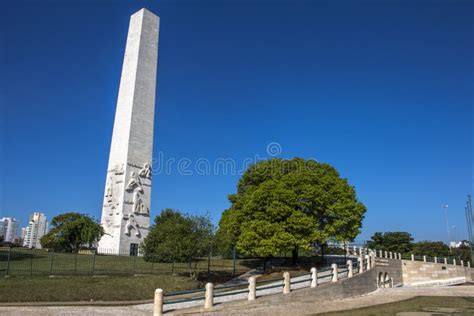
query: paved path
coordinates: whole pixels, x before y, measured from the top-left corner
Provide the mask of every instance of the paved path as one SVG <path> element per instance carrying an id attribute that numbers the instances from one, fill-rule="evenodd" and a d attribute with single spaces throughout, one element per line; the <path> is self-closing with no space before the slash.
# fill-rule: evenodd
<path id="1" fill-rule="evenodd" d="M 407 299 L 417 296 L 469 296 L 474 297 L 474 285 L 466 285 L 464 286 L 428 288 L 405 288 L 381 289 L 363 296 L 345 299 L 331 301 L 317 302 L 311 297 L 299 297 L 296 301 L 290 302 L 285 300 L 275 303 L 275 300 L 266 300 L 270 297 L 263 297 L 252 303 L 246 301 L 232 302 L 216 305 L 213 311 L 207 311 L 200 315 L 269 315 L 273 316 L 280 315 L 307 315 L 326 312 L 351 309 L 371 306 L 377 304 L 389 303 Z M 141 305 L 118 307 L 92 307 L 88 306 L 76 307 L 0 307 L 0 315 L 36 315 L 41 316 L 48 315 L 134 315 L 152 315 L 152 304 Z M 188 309 L 177 311 L 181 314 L 192 315 L 200 314 L 200 309 Z"/>
<path id="2" fill-rule="evenodd" d="M 213 312 L 198 313 L 201 315 L 265 315 L 273 316 L 280 315 L 311 315 L 319 313 L 352 309 L 399 301 L 412 298 L 418 296 L 469 296 L 474 297 L 474 285 L 465 285 L 467 286 L 424 288 L 393 288 L 381 289 L 363 296 L 329 301 L 314 301 L 314 297 L 301 297 L 291 302 L 284 300 L 276 301 L 263 298 L 255 303 L 243 302 L 238 305 L 235 302 L 226 304 L 222 306 L 217 306 Z M 197 314 L 198 311 L 188 311 L 187 315 Z"/>

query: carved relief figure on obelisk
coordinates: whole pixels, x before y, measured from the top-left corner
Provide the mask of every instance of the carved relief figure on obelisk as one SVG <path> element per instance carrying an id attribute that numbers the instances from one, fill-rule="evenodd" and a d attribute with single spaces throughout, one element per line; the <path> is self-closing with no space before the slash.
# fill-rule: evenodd
<path id="1" fill-rule="evenodd" d="M 159 18 L 148 10 L 142 9 L 131 16 L 120 83 L 118 96 L 110 151 L 101 221 L 106 234 L 100 239 L 98 252 L 136 255 L 140 244 L 147 235 L 150 222 L 150 201 L 152 174 L 151 164 L 153 143 L 154 111 L 158 52 Z"/>

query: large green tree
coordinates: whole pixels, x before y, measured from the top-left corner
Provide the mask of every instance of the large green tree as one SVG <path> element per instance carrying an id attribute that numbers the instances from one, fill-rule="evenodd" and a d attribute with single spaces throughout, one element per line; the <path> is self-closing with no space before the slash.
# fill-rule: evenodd
<path id="1" fill-rule="evenodd" d="M 100 239 L 104 233 L 103 227 L 91 217 L 85 214 L 70 212 L 53 217 L 51 222 L 52 228 L 49 232 L 40 239 L 41 244 L 43 248 L 49 248 L 61 251 L 68 251 L 77 252 L 81 246 L 92 248 Z"/>
<path id="2" fill-rule="evenodd" d="M 407 232 L 376 232 L 368 243 L 368 248 L 400 253 L 409 253 L 413 246 L 413 239 L 411 235 Z"/>
<path id="3" fill-rule="evenodd" d="M 191 216 L 172 209 L 165 209 L 155 219 L 154 225 L 152 227 L 142 246 L 144 253 L 144 259 L 148 261 L 161 262 L 182 262 L 187 263 L 189 269 L 190 277 L 196 278 L 196 266 L 199 260 L 208 255 L 212 246 L 214 228 L 208 216 Z"/>
<path id="4" fill-rule="evenodd" d="M 440 241 L 435 242 L 433 241 L 421 241 L 416 243 L 415 243 L 412 250 L 412 253 L 416 255 L 425 255 L 431 257 L 448 257 L 450 254 L 450 250 L 448 246 L 444 243 Z"/>
<path id="5" fill-rule="evenodd" d="M 309 249 L 315 243 L 324 244 L 330 237 L 342 242 L 352 240 L 359 234 L 366 207 L 357 199 L 355 189 L 330 165 L 300 158 L 288 160 L 276 158 L 259 162 L 249 167 L 238 182 L 237 193 L 228 196 L 232 206 L 224 212 L 221 218 L 216 238 L 221 249 L 236 246 L 241 254 L 257 256 L 274 256 L 283 252 L 292 251 L 294 261 L 299 249 Z"/>

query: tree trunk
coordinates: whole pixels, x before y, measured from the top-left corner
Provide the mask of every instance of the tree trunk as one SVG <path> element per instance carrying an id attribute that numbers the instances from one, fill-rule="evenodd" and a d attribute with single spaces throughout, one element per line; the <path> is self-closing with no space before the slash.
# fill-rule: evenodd
<path id="1" fill-rule="evenodd" d="M 324 263 L 324 244 L 321 244 L 321 251 L 322 263 Z"/>
<path id="2" fill-rule="evenodd" d="M 298 249 L 296 246 L 292 251 L 292 265 L 296 265 L 298 261 Z"/>
<path id="3" fill-rule="evenodd" d="M 189 274 L 190 278 L 194 280 L 193 276 L 192 263 L 191 261 L 188 262 Z"/>

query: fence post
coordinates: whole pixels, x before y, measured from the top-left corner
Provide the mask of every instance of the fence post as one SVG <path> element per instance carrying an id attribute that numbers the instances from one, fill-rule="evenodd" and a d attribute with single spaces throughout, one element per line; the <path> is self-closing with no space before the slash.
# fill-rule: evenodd
<path id="1" fill-rule="evenodd" d="M 206 284 L 205 289 L 206 289 L 205 294 L 205 301 L 204 308 L 209 309 L 207 308 L 212 308 L 213 304 L 213 284 L 209 282 L 209 283 Z"/>
<path id="2" fill-rule="evenodd" d="M 78 253 L 77 251 L 75 255 L 74 270 L 74 275 L 77 275 L 77 261 Z"/>
<path id="3" fill-rule="evenodd" d="M 54 254 L 54 249 L 53 249 L 51 254 L 51 258 L 50 265 L 49 275 L 52 275 L 53 270 Z"/>
<path id="4" fill-rule="evenodd" d="M 284 282 L 283 293 L 284 294 L 289 294 L 291 290 L 290 275 L 291 274 L 287 271 L 283 273 Z"/>
<path id="5" fill-rule="evenodd" d="M 453 264 L 455 267 L 456 263 L 456 259 L 453 259 Z"/>
<path id="6" fill-rule="evenodd" d="M 463 268 L 464 267 L 464 263 L 462 259 L 460 262 L 460 264 Z"/>
<path id="7" fill-rule="evenodd" d="M 174 259 L 172 262 L 172 272 L 171 270 L 173 276 L 174 274 Z"/>
<path id="8" fill-rule="evenodd" d="M 369 255 L 365 255 L 365 259 L 367 263 L 365 264 L 367 264 L 366 269 L 367 270 L 371 269 L 371 257 Z"/>
<path id="9" fill-rule="evenodd" d="M 134 256 L 133 269 L 133 275 L 135 275 L 136 269 L 136 263 L 138 255 L 136 255 Z"/>
<path id="10" fill-rule="evenodd" d="M 211 253 L 209 253 L 208 258 L 207 268 L 208 272 L 208 279 L 210 276 L 210 267 L 211 257 Z"/>
<path id="11" fill-rule="evenodd" d="M 155 316 L 159 316 L 163 315 L 163 290 L 161 289 L 156 289 L 155 292 L 154 300 L 153 315 Z"/>
<path id="12" fill-rule="evenodd" d="M 438 261 L 436 255 L 434 258 L 434 263 L 438 263 L 436 262 Z"/>
<path id="13" fill-rule="evenodd" d="M 30 258 L 30 276 L 34 275 L 33 274 L 33 255 L 34 257 L 33 253 L 31 253 Z"/>
<path id="14" fill-rule="evenodd" d="M 8 276 L 9 272 L 11 257 L 12 247 L 9 247 L 8 257 L 7 262 L 6 272 L 5 276 Z"/>
<path id="15" fill-rule="evenodd" d="M 411 261 L 414 261 L 414 254 L 411 254 Z"/>
<path id="16" fill-rule="evenodd" d="M 93 275 L 95 274 L 95 270 L 96 256 L 97 252 L 95 249 L 93 256 L 92 272 L 92 276 Z"/>
<path id="17" fill-rule="evenodd" d="M 256 278 L 253 276 L 251 276 L 248 281 L 249 283 L 249 288 L 248 300 L 251 301 L 255 300 L 256 298 Z"/>
<path id="18" fill-rule="evenodd" d="M 233 266 L 232 275 L 233 277 L 236 273 L 236 248 L 234 245 L 233 252 Z"/>
<path id="19" fill-rule="evenodd" d="M 426 255 L 423 255 L 423 262 L 427 262 L 427 258 Z"/>
<path id="20" fill-rule="evenodd" d="M 444 260 L 444 264 L 448 264 L 447 258 L 445 256 Z"/>

